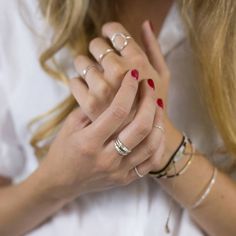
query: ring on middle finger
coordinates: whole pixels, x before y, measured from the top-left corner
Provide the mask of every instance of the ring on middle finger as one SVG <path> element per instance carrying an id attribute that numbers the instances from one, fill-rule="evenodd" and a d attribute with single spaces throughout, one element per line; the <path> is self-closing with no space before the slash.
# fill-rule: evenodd
<path id="1" fill-rule="evenodd" d="M 115 33 L 114 34 L 111 38 L 111 41 L 113 46 L 117 51 L 121 52 L 128 44 L 128 40 L 132 38 L 132 37 L 123 33 L 119 32 Z M 121 42 L 118 42 L 118 38 L 122 39 L 121 40 Z M 122 45 L 119 45 L 120 44 Z"/>
<path id="2" fill-rule="evenodd" d="M 114 49 L 109 48 L 107 49 L 106 50 L 104 53 L 100 54 L 98 58 L 98 61 L 101 65 L 103 58 L 104 60 L 105 56 L 112 52 L 114 52 Z"/>
<path id="3" fill-rule="evenodd" d="M 118 153 L 119 154 L 123 156 L 125 156 L 129 154 L 130 152 L 131 154 L 131 150 L 121 142 L 119 138 L 117 136 L 117 138 L 114 142 L 114 146 L 116 150 Z"/>

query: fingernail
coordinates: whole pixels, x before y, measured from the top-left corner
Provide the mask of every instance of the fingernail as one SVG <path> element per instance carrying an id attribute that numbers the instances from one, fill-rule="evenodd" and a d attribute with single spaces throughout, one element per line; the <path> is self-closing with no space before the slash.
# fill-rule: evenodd
<path id="1" fill-rule="evenodd" d="M 149 19 L 149 24 L 152 31 L 153 32 L 154 32 L 154 28 L 152 23 Z"/>
<path id="2" fill-rule="evenodd" d="M 157 98 L 157 102 L 156 100 L 157 105 L 163 109 L 164 109 L 164 105 L 163 100 L 159 98 L 158 100 Z"/>
<path id="3" fill-rule="evenodd" d="M 153 80 L 152 79 L 148 79 L 147 82 L 150 87 L 154 90 L 155 90 L 155 85 Z"/>
<path id="4" fill-rule="evenodd" d="M 138 70 L 134 69 L 131 71 L 131 76 L 137 80 L 139 79 L 139 74 Z"/>

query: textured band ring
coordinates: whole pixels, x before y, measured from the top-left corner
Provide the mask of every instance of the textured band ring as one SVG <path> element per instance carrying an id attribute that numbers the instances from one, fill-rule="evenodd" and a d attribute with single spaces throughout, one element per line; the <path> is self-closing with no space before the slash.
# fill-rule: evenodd
<path id="1" fill-rule="evenodd" d="M 154 124 L 153 127 L 156 128 L 160 129 L 164 134 L 165 132 L 165 131 L 164 127 L 160 126 L 161 125 Z"/>
<path id="2" fill-rule="evenodd" d="M 115 33 L 111 38 L 111 41 L 113 45 L 113 46 L 116 50 L 120 52 L 121 51 L 128 45 L 128 40 L 132 38 L 131 36 L 127 35 L 123 34 L 125 33 L 117 32 L 119 33 Z M 119 37 L 123 40 L 123 45 L 119 46 L 116 41 L 116 38 Z"/>
<path id="3" fill-rule="evenodd" d="M 85 80 L 87 74 L 89 71 L 90 70 L 93 68 L 97 68 L 97 66 L 95 65 L 90 65 L 86 67 L 82 72 L 82 76 Z"/>
<path id="4" fill-rule="evenodd" d="M 101 65 L 102 60 L 106 57 L 105 56 L 112 52 L 114 52 L 114 49 L 108 48 L 109 49 L 105 49 L 107 50 L 103 53 L 99 55 L 98 61 Z"/>
<path id="5" fill-rule="evenodd" d="M 136 166 L 134 169 L 136 173 L 138 176 L 139 177 L 141 178 L 145 175 L 140 174 L 140 173 L 137 168 Z"/>

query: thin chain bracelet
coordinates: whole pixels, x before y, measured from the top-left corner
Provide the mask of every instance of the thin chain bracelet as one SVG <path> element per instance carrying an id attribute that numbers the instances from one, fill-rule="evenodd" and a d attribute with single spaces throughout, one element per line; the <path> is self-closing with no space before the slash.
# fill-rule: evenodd
<path id="1" fill-rule="evenodd" d="M 197 201 L 191 206 L 190 207 L 189 209 L 192 210 L 196 208 L 204 201 L 211 191 L 216 181 L 217 174 L 218 172 L 216 167 L 214 167 L 213 173 L 209 183 L 207 187 Z"/>

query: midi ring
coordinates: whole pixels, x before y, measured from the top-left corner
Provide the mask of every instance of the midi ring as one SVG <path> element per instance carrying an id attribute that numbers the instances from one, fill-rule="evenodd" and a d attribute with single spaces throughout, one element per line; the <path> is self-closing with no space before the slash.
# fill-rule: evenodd
<path id="1" fill-rule="evenodd" d="M 123 33 L 117 32 L 119 33 L 115 33 L 111 38 L 111 41 L 113 45 L 113 46 L 116 50 L 120 52 L 121 51 L 128 45 L 128 40 L 132 38 L 131 36 L 127 35 L 126 35 Z M 119 46 L 117 43 L 116 38 L 119 37 L 123 40 L 123 45 Z"/>
<path id="2" fill-rule="evenodd" d="M 116 150 L 118 153 L 119 154 L 123 156 L 125 156 L 129 154 L 130 152 L 131 154 L 131 150 L 122 143 L 118 137 L 117 138 L 114 142 L 114 146 Z"/>
<path id="3" fill-rule="evenodd" d="M 90 65 L 86 67 L 82 72 L 82 76 L 85 80 L 87 74 L 89 71 L 90 70 L 93 68 L 97 68 L 97 66 L 95 65 Z"/>
<path id="4" fill-rule="evenodd" d="M 138 176 L 139 177 L 141 178 L 145 175 L 140 174 L 140 173 L 137 168 L 136 166 L 134 169 L 136 173 Z"/>
<path id="5" fill-rule="evenodd" d="M 112 52 L 114 52 L 114 50 L 110 48 L 106 49 L 106 51 L 104 53 L 100 54 L 98 58 L 98 61 L 101 65 L 102 60 L 106 57 L 105 56 Z"/>
<path id="6" fill-rule="evenodd" d="M 153 127 L 156 128 L 160 129 L 164 134 L 165 132 L 165 131 L 164 127 L 160 126 L 161 125 L 154 124 Z"/>

